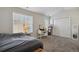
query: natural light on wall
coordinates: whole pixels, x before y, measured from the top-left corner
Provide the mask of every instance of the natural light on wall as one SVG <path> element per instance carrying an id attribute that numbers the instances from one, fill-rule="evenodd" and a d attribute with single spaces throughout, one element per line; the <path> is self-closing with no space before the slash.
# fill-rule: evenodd
<path id="1" fill-rule="evenodd" d="M 48 26 L 51 25 L 53 26 L 54 22 L 54 20 L 51 16 L 50 18 L 45 18 L 45 21 L 44 19 L 46 29 L 48 29 Z"/>
<path id="2" fill-rule="evenodd" d="M 32 33 L 33 31 L 33 16 L 25 15 L 17 13 L 13 13 L 13 33 L 21 33 L 19 32 L 26 33 Z"/>

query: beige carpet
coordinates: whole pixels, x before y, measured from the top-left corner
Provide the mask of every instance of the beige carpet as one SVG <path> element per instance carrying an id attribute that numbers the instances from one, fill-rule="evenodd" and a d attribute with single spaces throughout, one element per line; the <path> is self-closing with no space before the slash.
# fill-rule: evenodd
<path id="1" fill-rule="evenodd" d="M 78 52 L 79 50 L 79 40 L 74 40 L 66 38 L 55 36 L 47 36 L 49 37 L 45 37 L 40 39 L 43 43 L 44 47 L 44 51 L 49 52 Z"/>

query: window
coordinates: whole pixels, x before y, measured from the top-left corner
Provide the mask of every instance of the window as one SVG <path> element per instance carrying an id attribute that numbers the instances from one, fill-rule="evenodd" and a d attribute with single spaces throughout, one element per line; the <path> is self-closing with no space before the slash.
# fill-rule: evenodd
<path id="1" fill-rule="evenodd" d="M 49 23 L 49 19 L 44 19 L 45 24 L 45 28 L 48 29 Z"/>
<path id="2" fill-rule="evenodd" d="M 13 13 L 13 33 L 17 33 L 21 32 L 26 33 L 24 32 L 28 33 L 32 33 L 33 31 L 33 16 L 24 15 L 16 13 Z"/>
<path id="3" fill-rule="evenodd" d="M 54 20 L 51 16 L 49 23 L 50 24 L 52 24 L 53 26 L 54 22 Z"/>

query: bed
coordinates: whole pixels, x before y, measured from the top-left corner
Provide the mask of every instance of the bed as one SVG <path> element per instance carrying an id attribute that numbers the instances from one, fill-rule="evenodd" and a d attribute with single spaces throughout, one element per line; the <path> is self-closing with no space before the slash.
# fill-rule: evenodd
<path id="1" fill-rule="evenodd" d="M 43 45 L 42 42 L 40 40 L 33 37 L 27 36 L 22 34 L 17 34 L 16 36 L 14 33 L 13 35 L 3 35 L 0 37 L 0 52 L 32 52 L 35 51 L 38 52 L 38 51 L 42 51 L 43 50 Z M 2 39 L 1 37 L 3 37 Z M 18 35 L 18 36 L 17 36 Z M 3 39 L 4 38 L 4 39 Z"/>

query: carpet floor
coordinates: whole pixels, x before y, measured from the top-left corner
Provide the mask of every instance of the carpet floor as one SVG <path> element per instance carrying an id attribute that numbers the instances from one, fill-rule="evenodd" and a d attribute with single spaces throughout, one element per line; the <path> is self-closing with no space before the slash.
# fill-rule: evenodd
<path id="1" fill-rule="evenodd" d="M 45 37 L 40 39 L 43 43 L 44 47 L 44 51 L 47 52 L 78 52 L 79 50 L 79 40 L 74 40 L 62 37 L 54 36 L 47 36 L 49 37 Z"/>

